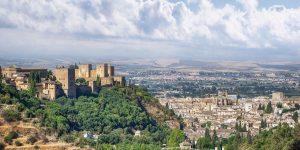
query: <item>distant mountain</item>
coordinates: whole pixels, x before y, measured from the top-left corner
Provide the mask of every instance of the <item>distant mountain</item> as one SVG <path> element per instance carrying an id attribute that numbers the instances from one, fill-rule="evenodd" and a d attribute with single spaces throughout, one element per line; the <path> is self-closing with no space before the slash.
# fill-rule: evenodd
<path id="1" fill-rule="evenodd" d="M 291 62 L 262 62 L 240 61 L 219 61 L 211 62 L 199 60 L 190 60 L 168 59 L 99 59 L 86 59 L 64 58 L 42 58 L 44 59 L 36 58 L 11 58 L 9 59 L 0 57 L 0 65 L 3 66 L 11 65 L 13 64 L 22 67 L 32 66 L 42 68 L 54 68 L 58 65 L 68 65 L 76 63 L 89 63 L 93 64 L 102 63 L 111 63 L 120 68 L 124 71 L 128 70 L 153 69 L 177 69 L 184 70 L 207 71 L 259 71 L 257 72 L 266 71 L 300 71 L 300 64 Z"/>

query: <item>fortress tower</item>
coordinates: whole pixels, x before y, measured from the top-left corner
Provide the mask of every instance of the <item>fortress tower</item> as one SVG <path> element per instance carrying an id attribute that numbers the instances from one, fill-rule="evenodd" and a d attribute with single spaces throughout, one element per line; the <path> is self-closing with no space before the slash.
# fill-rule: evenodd
<path id="1" fill-rule="evenodd" d="M 111 66 L 109 63 L 108 66 L 108 76 L 110 77 L 114 76 L 114 66 Z"/>
<path id="2" fill-rule="evenodd" d="M 55 70 L 55 74 L 57 81 L 61 83 L 62 87 L 63 90 L 66 96 L 70 98 L 74 98 L 76 97 L 76 93 L 75 76 L 75 69 L 67 68 L 61 67 L 63 68 L 58 68 Z"/>
<path id="3" fill-rule="evenodd" d="M 78 64 L 78 69 L 76 69 L 76 79 L 81 78 L 87 78 L 91 77 L 91 76 L 92 65 L 90 64 L 80 64 L 79 66 Z"/>
<path id="4" fill-rule="evenodd" d="M 100 64 L 96 65 L 96 75 L 100 77 L 108 77 L 108 64 Z"/>
<path id="5" fill-rule="evenodd" d="M 115 68 L 111 64 L 107 64 L 105 63 L 103 64 L 97 64 L 95 69 L 93 69 L 91 64 L 84 64 L 78 65 L 78 66 L 75 70 L 75 79 L 82 78 L 91 83 L 94 81 L 96 81 L 98 77 L 100 78 L 101 86 L 108 86 L 117 84 L 121 85 L 125 85 L 125 78 L 122 76 L 115 76 Z"/>

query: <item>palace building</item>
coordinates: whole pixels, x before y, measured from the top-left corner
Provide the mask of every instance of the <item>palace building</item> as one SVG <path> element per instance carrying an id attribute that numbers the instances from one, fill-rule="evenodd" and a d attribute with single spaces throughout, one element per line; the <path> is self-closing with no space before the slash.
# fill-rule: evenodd
<path id="1" fill-rule="evenodd" d="M 14 66 L 11 66 L 7 67 L 1 69 L 2 76 L 7 78 L 11 78 L 24 75 L 29 75 L 31 73 L 38 73 L 42 78 L 45 77 L 46 77 L 47 73 L 47 69 L 31 68 L 18 68 Z"/>
<path id="2" fill-rule="evenodd" d="M 76 98 L 78 93 L 94 92 L 98 92 L 102 86 L 109 86 L 118 85 L 125 86 L 125 76 L 115 76 L 114 71 L 114 66 L 107 64 L 97 64 L 94 70 L 91 64 L 81 64 L 70 67 L 58 67 L 54 70 L 54 74 L 50 74 L 47 69 L 31 68 L 20 68 L 15 66 L 11 66 L 0 68 L 0 73 L 4 79 L 0 82 L 13 86 L 14 86 L 19 90 L 28 90 L 30 86 L 29 79 L 31 74 L 35 74 L 40 80 L 36 85 L 36 96 L 42 99 L 54 100 L 61 96 L 65 96 L 71 98 Z M 84 85 L 76 83 L 76 79 L 83 79 L 88 83 Z"/>

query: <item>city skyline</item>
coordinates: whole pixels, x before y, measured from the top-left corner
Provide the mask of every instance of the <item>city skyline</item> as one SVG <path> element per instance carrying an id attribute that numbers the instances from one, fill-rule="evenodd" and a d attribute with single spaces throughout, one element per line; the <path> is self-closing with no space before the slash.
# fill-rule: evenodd
<path id="1" fill-rule="evenodd" d="M 51 57 L 64 58 L 68 57 L 77 58 L 127 58 L 131 59 L 138 58 L 148 58 L 152 59 L 161 58 L 192 59 L 197 59 L 211 61 L 229 60 L 250 61 L 297 61 L 300 54 L 299 44 L 300 30 L 300 2 L 293 0 L 279 0 L 273 1 L 259 0 L 228 0 L 224 1 L 208 0 L 203 0 L 135 1 L 103 1 L 99 0 L 81 1 L 45 1 L 32 1 L 28 0 L 16 1 L 5 0 L 0 2 L 0 50 L 2 58 L 12 58 L 16 57 L 43 58 Z"/>

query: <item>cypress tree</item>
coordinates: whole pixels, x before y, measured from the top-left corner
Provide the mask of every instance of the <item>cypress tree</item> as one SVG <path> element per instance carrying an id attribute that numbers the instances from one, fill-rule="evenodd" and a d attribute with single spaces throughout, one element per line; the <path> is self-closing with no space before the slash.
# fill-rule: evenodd
<path id="1" fill-rule="evenodd" d="M 98 86 L 100 86 L 101 85 L 101 81 L 99 75 L 97 75 L 96 84 Z"/>
<path id="2" fill-rule="evenodd" d="M 293 114 L 292 118 L 297 124 L 298 120 L 298 112 L 296 110 Z"/>
<path id="3" fill-rule="evenodd" d="M 213 147 L 216 147 L 217 146 L 218 138 L 216 131 L 215 129 L 213 132 L 212 143 L 213 141 Z"/>
<path id="4" fill-rule="evenodd" d="M 210 133 L 208 128 L 206 128 L 205 131 L 205 138 L 209 138 L 207 139 L 211 140 Z"/>
<path id="5" fill-rule="evenodd" d="M 239 129 L 238 122 L 236 122 L 235 127 L 236 131 L 240 130 Z"/>
<path id="6" fill-rule="evenodd" d="M 246 124 L 244 122 L 243 129 L 242 128 L 243 132 L 246 132 L 247 131 Z"/>
<path id="7" fill-rule="evenodd" d="M 268 113 L 272 113 L 273 111 L 272 105 L 271 102 L 268 102 L 265 112 Z"/>
<path id="8" fill-rule="evenodd" d="M 36 88 L 36 79 L 37 79 L 35 74 L 34 73 L 30 73 L 28 81 L 29 85 L 29 92 L 32 97 L 35 97 L 37 91 Z"/>
<path id="9" fill-rule="evenodd" d="M 252 138 L 250 130 L 249 130 L 247 134 L 247 140 L 248 144 L 252 144 Z"/>
<path id="10" fill-rule="evenodd" d="M 262 108 L 261 104 L 259 104 L 258 109 L 258 110 L 262 110 Z"/>
<path id="11" fill-rule="evenodd" d="M 238 129 L 239 132 L 242 131 L 242 127 L 241 122 L 239 122 Z"/>

